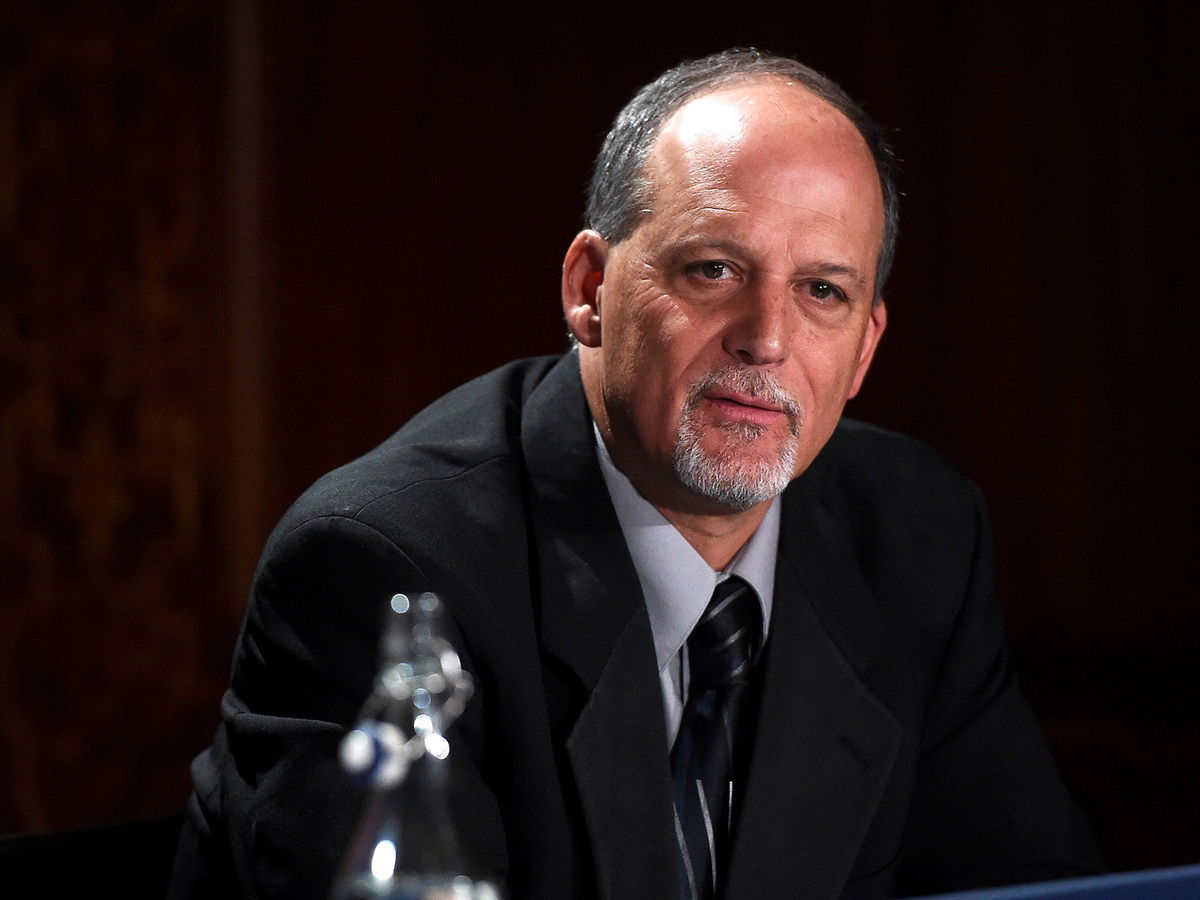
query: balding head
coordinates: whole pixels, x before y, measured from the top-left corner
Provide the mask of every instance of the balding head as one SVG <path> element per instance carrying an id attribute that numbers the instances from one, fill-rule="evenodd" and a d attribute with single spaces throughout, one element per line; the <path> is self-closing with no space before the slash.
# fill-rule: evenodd
<path id="1" fill-rule="evenodd" d="M 652 185 L 645 165 L 665 121 L 691 99 L 738 83 L 761 79 L 780 79 L 805 88 L 845 116 L 862 137 L 874 161 L 884 205 L 884 229 L 876 267 L 875 297 L 880 297 L 893 260 L 898 229 L 898 193 L 894 173 L 894 157 L 874 122 L 835 82 L 798 61 L 753 50 L 736 49 L 679 64 L 640 90 L 618 115 L 596 159 L 589 188 L 585 224 L 615 244 L 625 239 L 650 209 Z"/>

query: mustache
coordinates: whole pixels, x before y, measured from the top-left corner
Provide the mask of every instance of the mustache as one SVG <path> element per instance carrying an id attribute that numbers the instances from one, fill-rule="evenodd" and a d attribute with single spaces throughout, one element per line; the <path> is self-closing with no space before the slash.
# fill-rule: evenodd
<path id="1" fill-rule="evenodd" d="M 781 410 L 788 416 L 793 434 L 798 434 L 804 411 L 803 405 L 781 387 L 771 373 L 731 363 L 708 374 L 690 388 L 687 397 L 687 408 L 692 409 L 697 406 L 702 395 L 713 388 L 720 388 L 743 394 L 766 403 Z"/>

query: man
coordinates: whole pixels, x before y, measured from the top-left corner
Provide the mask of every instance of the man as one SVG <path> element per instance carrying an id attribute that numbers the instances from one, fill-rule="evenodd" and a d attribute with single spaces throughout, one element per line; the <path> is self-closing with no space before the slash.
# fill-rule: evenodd
<path id="1" fill-rule="evenodd" d="M 1095 872 L 1101 863 L 1010 674 L 992 578 L 987 520 L 977 490 L 933 451 L 897 435 L 840 419 L 845 402 L 859 390 L 887 321 L 881 290 L 894 246 L 896 194 L 888 151 L 867 118 L 834 84 L 796 62 L 739 50 L 680 66 L 645 88 L 620 115 L 597 161 L 585 230 L 570 245 L 563 266 L 563 311 L 576 346 L 562 358 L 519 361 L 457 390 L 422 413 L 380 448 L 315 484 L 278 525 L 260 562 L 216 741 L 193 766 L 196 788 L 176 870 L 177 896 L 324 897 L 358 810 L 336 761 L 336 746 L 371 688 L 382 603 L 398 591 L 436 590 L 451 614 L 454 639 L 478 691 L 451 732 L 452 809 L 466 840 L 514 898 L 881 897 Z M 737 671 L 711 687 L 701 633 L 735 607 L 743 616 L 728 633 Z M 719 759 L 716 793 L 690 766 Z M 733 743 L 705 743 L 714 722 Z"/>

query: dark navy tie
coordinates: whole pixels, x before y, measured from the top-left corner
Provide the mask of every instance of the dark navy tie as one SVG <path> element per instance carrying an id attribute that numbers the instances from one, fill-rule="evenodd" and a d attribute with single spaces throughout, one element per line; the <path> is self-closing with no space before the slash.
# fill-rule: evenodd
<path id="1" fill-rule="evenodd" d="M 687 650 L 690 679 L 688 697 L 671 757 L 677 834 L 680 853 L 681 893 L 682 900 L 713 900 L 728 857 L 733 795 L 733 763 L 737 756 L 738 714 L 742 710 L 755 656 L 762 640 L 762 613 L 755 591 L 741 579 L 734 576 L 718 585 L 706 610 L 688 638 Z"/>

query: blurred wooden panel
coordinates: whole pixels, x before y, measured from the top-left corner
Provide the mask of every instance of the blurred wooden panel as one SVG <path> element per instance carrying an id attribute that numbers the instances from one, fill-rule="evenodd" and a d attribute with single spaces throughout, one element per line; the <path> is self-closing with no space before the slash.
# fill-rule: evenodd
<path id="1" fill-rule="evenodd" d="M 5 4 L 0 20 L 0 604 L 0 831 L 63 827 L 179 808 L 186 796 L 183 769 L 215 723 L 213 667 L 227 653 L 233 625 L 220 561 L 226 549 L 221 519 L 223 369 L 219 291 L 223 227 L 219 170 L 222 20 L 210 4 L 199 2 L 105 4 L 83 3 Z"/>

